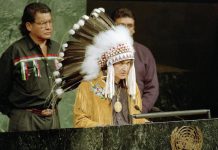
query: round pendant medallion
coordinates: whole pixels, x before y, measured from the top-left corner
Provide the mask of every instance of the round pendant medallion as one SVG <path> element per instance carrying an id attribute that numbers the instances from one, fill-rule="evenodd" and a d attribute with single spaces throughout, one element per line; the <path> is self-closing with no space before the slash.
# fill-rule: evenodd
<path id="1" fill-rule="evenodd" d="M 116 102 L 115 102 L 114 106 L 114 110 L 117 112 L 121 112 L 122 108 L 122 104 L 118 101 Z"/>

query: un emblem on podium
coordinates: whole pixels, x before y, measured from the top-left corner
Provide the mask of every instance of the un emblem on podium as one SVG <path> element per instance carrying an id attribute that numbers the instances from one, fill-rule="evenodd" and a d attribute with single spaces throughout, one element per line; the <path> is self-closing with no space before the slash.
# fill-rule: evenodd
<path id="1" fill-rule="evenodd" d="M 171 135 L 171 146 L 172 150 L 201 150 L 203 142 L 203 138 L 201 130 L 197 127 L 186 126 L 182 126 L 181 128 L 176 127 L 172 132 Z"/>

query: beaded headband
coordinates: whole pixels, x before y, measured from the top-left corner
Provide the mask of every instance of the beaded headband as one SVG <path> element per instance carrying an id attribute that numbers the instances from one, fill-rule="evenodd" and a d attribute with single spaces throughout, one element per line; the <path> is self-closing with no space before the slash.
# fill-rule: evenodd
<path id="1" fill-rule="evenodd" d="M 117 62 L 129 59 L 134 59 L 134 54 L 132 49 L 131 51 L 131 47 L 127 44 L 119 44 L 115 47 L 113 47 L 104 53 L 103 54 L 99 60 L 98 63 L 102 68 L 106 65 L 108 60 L 110 59 L 112 64 L 116 63 Z"/>

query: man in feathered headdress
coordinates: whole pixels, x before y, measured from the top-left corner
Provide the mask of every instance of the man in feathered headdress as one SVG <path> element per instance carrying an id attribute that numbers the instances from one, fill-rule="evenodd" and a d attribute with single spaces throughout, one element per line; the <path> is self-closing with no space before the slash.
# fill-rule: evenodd
<path id="1" fill-rule="evenodd" d="M 75 103 L 73 110 L 74 127 L 91 127 L 113 125 L 120 125 L 150 122 L 145 119 L 131 119 L 131 115 L 141 113 L 142 103 L 139 90 L 136 82 L 134 62 L 134 55 L 133 40 L 127 28 L 122 26 L 115 26 L 114 22 L 105 14 L 103 8 L 98 9 L 94 9 L 90 16 L 83 15 L 78 23 L 74 24 L 72 29 L 68 32 L 71 34 L 69 41 L 63 45 L 63 55 L 62 67 L 60 70 L 61 77 L 63 81 L 60 88 L 66 91 L 74 89 L 78 86 Z"/>
<path id="2" fill-rule="evenodd" d="M 75 127 L 90 127 L 112 125 L 122 125 L 134 123 L 144 123 L 148 120 L 142 119 L 134 120 L 130 123 L 129 114 L 139 114 L 142 104 L 139 91 L 135 81 L 134 54 L 133 41 L 127 29 L 121 26 L 118 26 L 111 29 L 103 32 L 97 35 L 94 39 L 94 44 L 87 47 L 86 57 L 83 63 L 82 68 L 82 72 L 87 75 L 83 78 L 87 81 L 84 81 L 79 85 L 76 97 L 74 108 L 74 119 Z"/>
<path id="3" fill-rule="evenodd" d="M 74 121 L 75 127 L 91 127 L 111 125 L 122 125 L 134 123 L 144 123 L 149 120 L 143 119 L 137 119 L 130 122 L 129 115 L 134 114 L 139 114 L 142 107 L 142 102 L 140 97 L 140 93 L 136 83 L 135 74 L 134 61 L 134 54 L 133 41 L 131 36 L 126 28 L 122 26 L 118 26 L 108 30 L 104 31 L 100 33 L 94 37 L 93 44 L 88 46 L 86 50 L 85 60 L 82 65 L 82 73 L 85 74 L 83 82 L 79 85 L 78 90 L 76 95 L 76 99 L 74 107 Z"/>

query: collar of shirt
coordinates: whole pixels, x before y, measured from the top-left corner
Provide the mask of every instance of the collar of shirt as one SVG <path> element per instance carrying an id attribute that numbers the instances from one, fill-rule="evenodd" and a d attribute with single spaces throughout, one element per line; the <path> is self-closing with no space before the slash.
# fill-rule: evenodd
<path id="1" fill-rule="evenodd" d="M 35 43 L 29 35 L 28 35 L 24 38 L 26 38 L 27 44 L 29 50 L 32 50 L 37 47 L 38 49 L 39 45 Z M 48 45 L 48 51 L 51 47 L 51 41 L 49 38 L 46 43 L 47 47 Z"/>

